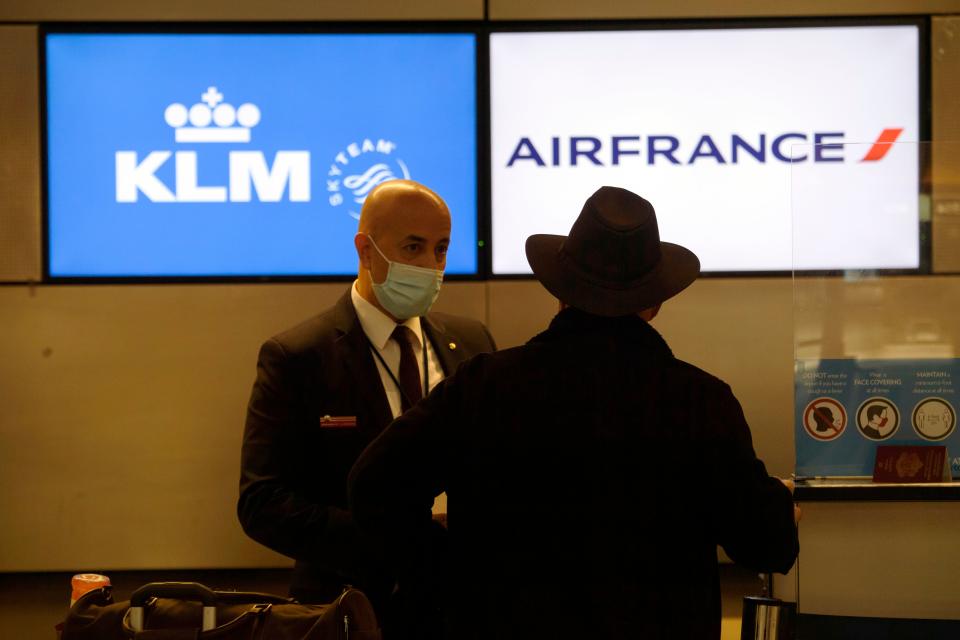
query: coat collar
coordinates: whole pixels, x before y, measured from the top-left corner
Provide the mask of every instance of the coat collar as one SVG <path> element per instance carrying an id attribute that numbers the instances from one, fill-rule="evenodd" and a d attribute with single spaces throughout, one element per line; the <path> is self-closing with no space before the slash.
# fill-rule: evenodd
<path id="1" fill-rule="evenodd" d="M 451 375 L 456 369 L 460 363 L 469 358 L 463 345 L 459 344 L 457 338 L 450 333 L 442 318 L 434 314 L 428 314 L 422 318 L 422 324 L 425 334 L 432 344 L 434 352 L 439 360 L 445 375 Z"/>
<path id="2" fill-rule="evenodd" d="M 355 387 L 363 396 L 363 404 L 368 406 L 379 429 L 391 422 L 393 417 L 385 392 L 383 391 L 379 373 L 362 326 L 352 303 L 350 290 L 347 290 L 334 306 L 334 327 L 338 334 L 334 341 L 335 348 L 349 378 L 358 382 Z M 379 393 L 371 393 L 371 389 L 379 390 Z"/>
<path id="3" fill-rule="evenodd" d="M 340 336 L 346 334 L 350 334 L 358 330 L 362 332 L 362 327 L 352 303 L 350 289 L 348 289 L 335 304 L 333 309 L 334 319 L 334 325 Z"/>
<path id="4" fill-rule="evenodd" d="M 645 350 L 668 357 L 672 357 L 672 353 L 668 345 L 656 330 L 646 321 L 635 315 L 612 317 L 597 316 L 572 307 L 566 307 L 555 316 L 546 330 L 531 339 L 529 343 L 546 343 L 596 338 L 619 341 L 625 343 L 635 343 Z"/>

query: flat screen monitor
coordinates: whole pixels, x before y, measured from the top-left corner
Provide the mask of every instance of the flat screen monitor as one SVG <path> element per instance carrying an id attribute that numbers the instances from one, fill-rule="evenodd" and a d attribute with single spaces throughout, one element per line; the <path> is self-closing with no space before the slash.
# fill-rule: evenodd
<path id="1" fill-rule="evenodd" d="M 431 186 L 448 204 L 454 219 L 447 274 L 477 273 L 477 168 L 476 35 L 471 33 L 284 34 L 50 33 L 45 35 L 47 272 L 51 278 L 106 278 L 344 276 L 356 273 L 357 259 L 352 243 L 362 202 L 373 187 L 386 180 L 405 177 Z"/>
<path id="2" fill-rule="evenodd" d="M 917 146 L 885 143 L 921 140 L 920 23 L 847 26 L 777 26 L 738 28 L 576 31 L 505 31 L 490 35 L 491 112 L 492 270 L 495 274 L 529 274 L 523 242 L 533 233 L 566 234 L 586 198 L 601 185 L 623 186 L 647 198 L 657 211 L 662 239 L 687 246 L 700 256 L 703 271 L 744 273 L 847 268 L 916 269 L 920 266 L 919 165 Z M 791 172 L 800 163 L 825 171 L 841 165 L 854 179 L 833 181 L 803 198 L 803 210 L 835 211 L 841 227 L 823 229 L 823 241 L 809 263 L 793 264 Z M 888 248 L 878 260 L 868 243 L 855 243 L 856 230 L 880 226 Z"/>

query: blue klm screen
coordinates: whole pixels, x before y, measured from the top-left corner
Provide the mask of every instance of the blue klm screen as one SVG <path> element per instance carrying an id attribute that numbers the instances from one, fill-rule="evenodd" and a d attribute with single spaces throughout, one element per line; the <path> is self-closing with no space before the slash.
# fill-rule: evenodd
<path id="1" fill-rule="evenodd" d="M 47 214 L 49 275 L 56 277 L 100 277 L 352 275 L 358 261 L 352 244 L 361 205 L 370 189 L 389 178 L 408 178 L 426 184 L 446 200 L 454 220 L 447 273 L 476 273 L 477 211 L 475 40 L 474 34 L 50 34 L 46 36 L 47 108 Z"/>

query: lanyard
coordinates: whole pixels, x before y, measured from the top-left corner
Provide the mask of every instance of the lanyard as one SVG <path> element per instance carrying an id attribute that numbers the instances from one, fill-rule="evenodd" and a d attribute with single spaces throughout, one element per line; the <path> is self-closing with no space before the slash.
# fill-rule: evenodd
<path id="1" fill-rule="evenodd" d="M 404 391 L 400 384 L 397 376 L 389 367 L 380 352 L 370 340 L 364 331 L 364 336 L 373 353 L 377 358 L 402 396 L 406 401 L 408 406 L 413 407 L 414 404 Z M 421 326 L 422 358 L 423 365 L 422 367 L 424 379 L 423 398 L 429 393 L 429 379 L 426 342 L 427 338 L 426 333 Z M 401 349 L 401 358 L 402 356 L 402 346 Z"/>

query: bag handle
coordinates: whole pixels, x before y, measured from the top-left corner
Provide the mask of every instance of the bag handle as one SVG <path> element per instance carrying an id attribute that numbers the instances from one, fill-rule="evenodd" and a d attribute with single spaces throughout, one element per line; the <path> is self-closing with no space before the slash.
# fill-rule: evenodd
<path id="1" fill-rule="evenodd" d="M 153 582 L 144 585 L 133 592 L 130 598 L 131 606 L 137 606 L 141 607 L 152 597 L 198 601 L 205 606 L 215 606 L 217 602 L 217 596 L 215 592 L 202 584 L 195 582 Z"/>
<path id="2" fill-rule="evenodd" d="M 138 632 L 143 630 L 144 612 L 144 605 L 152 598 L 163 598 L 198 601 L 203 605 L 202 616 L 202 631 L 210 630 L 216 627 L 216 610 L 217 596 L 215 592 L 200 583 L 192 582 L 153 582 L 142 586 L 132 594 L 130 599 L 129 620 L 131 628 Z"/>

